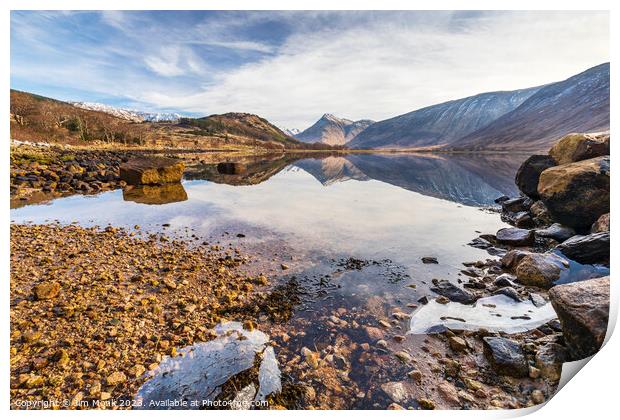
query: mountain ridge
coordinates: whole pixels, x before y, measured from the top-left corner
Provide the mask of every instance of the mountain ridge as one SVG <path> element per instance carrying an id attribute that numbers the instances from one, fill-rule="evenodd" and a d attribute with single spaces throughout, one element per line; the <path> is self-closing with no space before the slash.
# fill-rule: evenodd
<path id="1" fill-rule="evenodd" d="M 511 149 L 517 146 L 523 149 L 539 150 L 548 148 L 555 140 L 572 132 L 593 132 L 609 130 L 610 121 L 609 94 L 610 83 L 609 76 L 610 63 L 603 63 L 561 81 L 544 86 L 515 109 L 475 132 L 468 134 L 451 145 L 452 150 L 500 150 Z"/>
<path id="2" fill-rule="evenodd" d="M 466 151 L 495 150 L 544 150 L 559 138 L 571 132 L 609 131 L 609 62 L 589 68 L 564 80 L 530 88 L 507 91 L 488 92 L 424 107 L 398 116 L 374 123 L 345 145 L 351 149 L 445 150 Z"/>
<path id="3" fill-rule="evenodd" d="M 359 134 L 346 145 L 351 148 L 438 148 L 447 145 L 461 137 L 465 133 L 470 133 L 482 127 L 515 108 L 535 92 L 539 87 L 510 91 L 487 92 L 463 98 L 432 105 L 375 123 Z"/>
<path id="4" fill-rule="evenodd" d="M 295 136 L 298 140 L 308 143 L 322 143 L 335 146 L 344 145 L 355 137 L 361 132 L 374 123 L 374 121 L 366 119 L 355 121 L 349 119 L 337 117 L 331 113 L 326 113 L 311 126 Z"/>

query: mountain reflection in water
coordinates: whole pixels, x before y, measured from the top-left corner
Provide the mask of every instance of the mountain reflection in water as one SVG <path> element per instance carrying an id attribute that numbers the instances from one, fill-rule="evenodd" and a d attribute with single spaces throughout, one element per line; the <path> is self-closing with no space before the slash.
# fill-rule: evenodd
<path id="1" fill-rule="evenodd" d="M 254 185 L 265 181 L 288 167 L 299 168 L 310 174 L 325 186 L 352 180 L 360 181 L 377 180 L 425 195 L 473 206 L 481 206 L 492 205 L 497 197 L 504 195 L 516 195 L 518 191 L 514 183 L 514 175 L 525 157 L 518 155 L 425 154 L 399 154 L 320 154 L 316 155 L 300 154 L 277 154 L 258 156 L 244 156 L 220 157 L 221 161 L 204 161 L 191 165 L 185 175 L 185 179 L 205 179 L 213 182 L 232 185 Z"/>

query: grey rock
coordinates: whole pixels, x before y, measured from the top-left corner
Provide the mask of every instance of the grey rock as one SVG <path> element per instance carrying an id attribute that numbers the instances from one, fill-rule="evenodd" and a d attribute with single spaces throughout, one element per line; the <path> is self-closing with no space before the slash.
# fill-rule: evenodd
<path id="1" fill-rule="evenodd" d="M 506 245 L 515 246 L 525 246 L 533 244 L 535 238 L 533 230 L 522 229 L 518 228 L 501 228 L 496 234 L 496 238 L 498 242 Z"/>
<path id="2" fill-rule="evenodd" d="M 539 229 L 535 231 L 536 236 L 544 238 L 550 238 L 555 240 L 559 242 L 562 242 L 570 238 L 576 234 L 575 230 L 571 227 L 562 225 L 558 223 L 555 223 L 550 226 L 543 229 Z"/>
<path id="3" fill-rule="evenodd" d="M 511 298 L 517 302 L 521 302 L 522 300 L 518 292 L 512 287 L 504 287 L 497 290 L 493 293 L 493 295 L 497 295 L 501 294 Z"/>
<path id="4" fill-rule="evenodd" d="M 555 248 L 567 257 L 582 264 L 590 264 L 600 262 L 608 262 L 610 255 L 610 233 L 608 232 L 600 232 L 582 236 L 574 236 L 560 244 Z"/>
<path id="5" fill-rule="evenodd" d="M 494 285 L 498 287 L 513 287 L 516 280 L 516 276 L 513 275 L 508 273 L 504 273 L 500 275 L 494 280 Z"/>
<path id="6" fill-rule="evenodd" d="M 500 337 L 483 337 L 484 354 L 487 359 L 493 368 L 498 374 L 516 377 L 527 377 L 529 373 L 528 363 L 520 344 L 515 341 Z"/>
<path id="7" fill-rule="evenodd" d="M 431 291 L 447 298 L 451 301 L 466 304 L 470 304 L 476 301 L 475 295 L 453 284 L 447 280 L 438 280 L 434 286 L 430 288 Z"/>

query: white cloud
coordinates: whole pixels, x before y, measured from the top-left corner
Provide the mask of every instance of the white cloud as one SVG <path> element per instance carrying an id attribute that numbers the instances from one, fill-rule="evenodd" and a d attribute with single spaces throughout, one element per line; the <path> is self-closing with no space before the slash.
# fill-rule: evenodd
<path id="1" fill-rule="evenodd" d="M 466 25 L 454 28 L 444 23 L 407 25 L 401 21 L 378 21 L 363 27 L 354 27 L 344 30 L 331 29 L 293 34 L 275 55 L 219 75 L 215 82 L 196 94 L 179 96 L 171 92 L 145 92 L 144 100 L 156 98 L 163 107 L 178 107 L 192 112 L 219 113 L 233 110 L 257 113 L 282 126 L 305 128 L 326 111 L 353 119 L 369 118 L 383 119 L 436 103 L 492 90 L 507 90 L 527 87 L 563 79 L 609 59 L 608 14 L 602 13 L 530 12 L 532 13 L 501 14 L 469 20 Z"/>
<path id="2" fill-rule="evenodd" d="M 60 20 L 49 34 L 63 34 L 63 38 L 49 40 L 45 29 L 49 23 L 62 18 L 57 14 L 37 13 L 37 21 L 30 15 L 12 14 L 12 35 L 17 34 L 27 48 L 12 51 L 11 75 L 31 80 L 44 80 L 51 85 L 127 99 L 148 109 L 169 109 L 205 114 L 239 111 L 256 113 L 283 127 L 304 129 L 326 112 L 353 119 L 384 119 L 432 104 L 488 91 L 518 89 L 563 79 L 609 59 L 609 16 L 607 12 L 497 12 L 472 14 L 450 13 L 342 13 L 311 12 L 225 13 L 195 24 L 164 26 L 148 14 L 125 12 L 104 12 L 101 17 L 111 36 L 95 48 L 72 41 L 79 38 Z M 267 36 L 252 37 L 254 26 L 268 27 L 275 20 L 288 29 L 278 33 L 277 42 Z M 213 46 L 221 50 L 217 56 L 210 52 Z M 98 40 L 96 33 L 87 40 Z"/>

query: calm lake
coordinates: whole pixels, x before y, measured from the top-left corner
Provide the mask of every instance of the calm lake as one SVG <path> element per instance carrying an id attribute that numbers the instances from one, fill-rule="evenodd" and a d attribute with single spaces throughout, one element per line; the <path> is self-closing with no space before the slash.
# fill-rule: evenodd
<path id="1" fill-rule="evenodd" d="M 275 349 L 276 357 L 281 364 L 297 355 L 303 347 L 319 349 L 332 345 L 341 335 L 350 343 L 364 344 L 369 338 L 359 332 L 363 325 L 376 325 L 381 320 L 391 320 L 395 310 L 409 314 L 422 297 L 435 295 L 429 291 L 433 279 L 446 279 L 457 284 L 462 277 L 463 262 L 491 258 L 488 252 L 466 245 L 481 233 L 493 233 L 505 226 L 498 213 L 489 210 L 498 196 L 518 194 L 513 178 L 524 156 L 493 155 L 368 154 L 325 156 L 222 156 L 212 154 L 193 156 L 182 185 L 106 192 L 91 196 L 78 195 L 56 199 L 45 204 L 29 205 L 11 210 L 11 220 L 18 223 L 75 222 L 85 226 L 140 226 L 139 234 L 158 232 L 194 243 L 217 245 L 230 254 L 236 251 L 253 257 L 242 268 L 254 274 L 263 273 L 290 292 L 293 310 L 289 319 L 260 328 L 273 337 L 295 337 Z M 522 320 L 512 319 L 514 315 L 529 315 L 528 328 L 533 328 L 555 317 L 550 304 L 539 310 L 527 302 L 518 307 L 509 299 L 498 298 L 492 305 L 480 306 L 429 305 L 452 315 L 461 313 L 478 326 L 510 332 L 519 331 Z M 362 390 L 372 379 L 367 366 L 351 366 L 349 376 Z M 431 328 L 441 315 L 428 308 L 418 325 L 410 325 L 413 332 L 421 325 Z M 373 398 L 366 396 L 350 406 L 373 407 Z M 409 319 L 395 326 L 404 335 L 409 329 Z M 421 257 L 436 257 L 439 264 L 423 264 Z M 502 323 L 497 321 L 504 309 L 507 314 Z"/>

